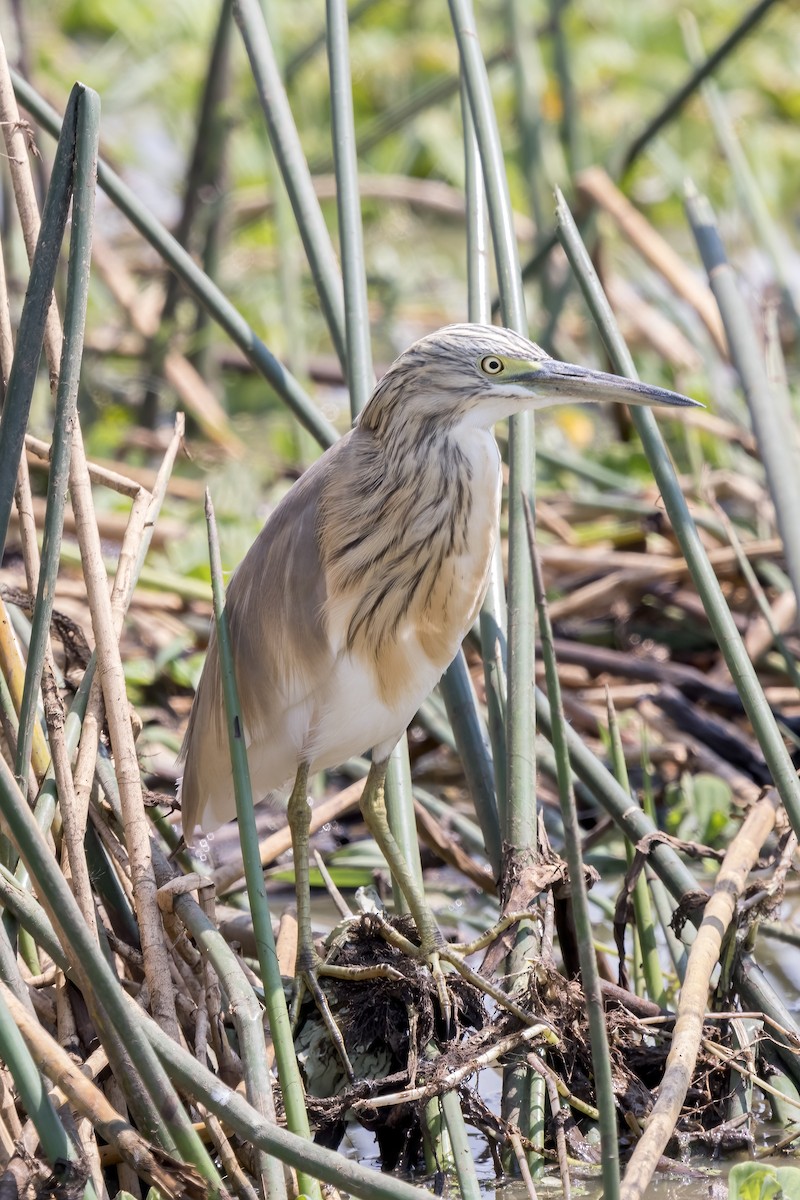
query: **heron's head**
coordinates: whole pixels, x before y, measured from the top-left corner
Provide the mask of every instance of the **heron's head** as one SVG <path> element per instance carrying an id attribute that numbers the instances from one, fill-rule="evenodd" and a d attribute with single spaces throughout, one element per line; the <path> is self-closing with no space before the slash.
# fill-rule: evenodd
<path id="1" fill-rule="evenodd" d="M 424 337 L 399 356 L 379 382 L 359 421 L 376 432 L 419 420 L 441 423 L 443 429 L 460 423 L 484 428 L 518 411 L 542 408 L 558 404 L 609 401 L 644 406 L 696 406 L 697 402 L 669 390 L 553 359 L 535 344 L 508 329 L 472 324 L 459 324 L 445 327 Z"/>

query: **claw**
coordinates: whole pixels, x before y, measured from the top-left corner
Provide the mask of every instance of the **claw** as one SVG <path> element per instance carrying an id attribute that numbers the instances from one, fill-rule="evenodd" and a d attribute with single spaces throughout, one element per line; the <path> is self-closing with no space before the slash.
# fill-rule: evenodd
<path id="1" fill-rule="evenodd" d="M 318 957 L 315 962 L 298 969 L 298 973 L 295 980 L 295 994 L 292 1015 L 292 1027 L 296 1030 L 304 988 L 308 990 L 322 1019 L 330 1039 L 337 1053 L 349 1083 L 355 1082 L 355 1074 L 347 1052 L 343 1036 L 333 1016 L 326 996 L 319 982 L 319 976 L 325 973 L 325 965 Z"/>

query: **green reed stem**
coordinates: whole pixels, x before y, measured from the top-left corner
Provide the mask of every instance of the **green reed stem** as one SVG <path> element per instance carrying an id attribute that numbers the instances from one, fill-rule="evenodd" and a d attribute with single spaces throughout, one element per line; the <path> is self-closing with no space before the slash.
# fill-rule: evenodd
<path id="1" fill-rule="evenodd" d="M 757 336 L 750 311 L 742 296 L 733 270 L 728 262 L 713 211 L 707 198 L 687 187 L 686 210 L 725 328 L 732 359 L 743 389 L 775 511 L 777 525 L 784 547 L 787 569 L 796 596 L 800 597 L 800 459 L 796 448 L 794 423 L 788 397 L 781 389 L 772 386 L 766 372 L 761 342 Z M 796 814 L 800 821 L 800 792 Z"/>
<path id="2" fill-rule="evenodd" d="M 535 784 L 535 719 L 532 696 L 534 631 L 532 590 L 522 504 L 524 495 L 532 494 L 534 475 L 533 414 L 520 412 L 509 420 L 509 529 L 507 749 L 507 794 L 499 806 L 504 822 L 501 835 L 511 850 L 506 858 L 505 869 L 513 855 L 518 870 L 536 849 L 537 831 Z M 448 0 L 481 161 L 504 324 L 525 336 L 528 330 L 505 162 L 486 67 L 481 50 L 470 0 Z M 506 1118 L 527 1125 L 531 1110 L 531 1073 L 526 1063 L 519 1068 L 511 1067 L 504 1074 L 503 1114 Z M 537 939 L 530 922 L 520 922 L 505 968 L 511 980 L 524 977 L 536 948 Z"/>
<path id="3" fill-rule="evenodd" d="M 345 0 L 326 0 L 328 57 L 330 80 L 331 115 L 336 183 L 337 208 L 344 294 L 344 311 L 346 342 L 346 369 L 350 392 L 351 415 L 356 418 L 367 402 L 374 386 L 360 200 L 355 140 L 349 48 L 348 14 Z"/>
<path id="4" fill-rule="evenodd" d="M 499 875 L 501 863 L 501 851 L 497 803 L 491 751 L 479 711 L 477 699 L 463 652 L 461 650 L 441 680 L 440 687 L 462 765 L 468 790 L 473 801 L 483 836 L 485 850 L 495 876 Z"/>
<path id="5" fill-rule="evenodd" d="M 641 969 L 648 995 L 654 1002 L 664 1007 L 666 998 L 659 957 L 649 890 L 645 874 L 643 870 L 639 875 L 633 890 L 634 927 L 638 940 Z M 608 728 L 611 745 L 611 758 L 615 776 L 620 785 L 631 796 L 631 803 L 637 803 L 631 792 L 619 724 L 611 696 L 609 691 L 607 697 Z M 630 867 L 633 855 L 633 846 L 626 840 L 626 853 Z M 634 953 L 634 969 L 639 970 L 638 956 Z"/>
<path id="6" fill-rule="evenodd" d="M 531 212 L 538 232 L 544 229 L 550 218 L 552 187 L 556 181 L 551 178 L 545 164 L 544 141 L 547 135 L 541 109 L 540 97 L 543 89 L 544 75 L 538 42 L 532 28 L 533 8 L 521 0 L 505 0 L 505 16 L 510 44 L 514 88 L 515 120 L 519 136 L 519 150 Z"/>
<path id="7" fill-rule="evenodd" d="M 367 401 L 374 387 L 358 175 L 353 118 L 352 85 L 349 63 L 349 37 L 346 8 L 343 0 L 327 0 L 328 29 L 327 34 L 334 154 L 337 188 L 337 207 L 345 293 L 346 347 L 346 374 L 349 382 L 351 414 L 356 417 Z M 406 861 L 422 892 L 423 879 L 414 811 L 407 738 L 402 737 L 391 753 L 386 776 L 385 794 L 389 824 Z M 392 879 L 393 897 L 398 912 L 408 912 L 407 902 L 396 881 Z"/>
<path id="8" fill-rule="evenodd" d="M 286 63 L 284 72 L 286 80 L 290 81 L 307 63 L 326 47 L 326 29 L 322 28 L 317 34 L 310 38 L 302 48 L 294 53 Z M 351 26 L 359 21 L 362 17 L 381 0 L 357 0 L 347 14 L 348 21 Z"/>
<path id="9" fill-rule="evenodd" d="M 237 956 L 192 895 L 184 893 L 174 896 L 174 910 L 189 932 L 201 953 L 213 966 L 235 1027 L 248 1102 L 266 1120 L 274 1119 L 271 1072 L 267 1058 L 263 1024 L 263 1010 Z M 284 1172 L 279 1160 L 267 1154 L 262 1148 L 258 1153 L 263 1194 L 271 1200 L 285 1200 L 287 1193 Z M 153 837 L 151 841 L 154 869 L 159 886 L 166 885 L 176 874 Z"/>
<path id="10" fill-rule="evenodd" d="M 574 795 L 565 720 L 550 620 L 540 562 L 536 546 L 533 517 L 527 505 L 527 528 L 542 650 L 552 722 L 551 738 L 555 755 L 559 797 L 571 891 L 571 901 L 577 937 L 581 976 L 586 1003 L 601 1140 L 601 1167 L 605 1200 L 618 1200 L 620 1187 L 618 1131 L 609 1046 L 597 960 L 594 948 L 594 932 L 590 915 L 581 844 L 581 835 Z"/>
<path id="11" fill-rule="evenodd" d="M 776 0 L 759 0 L 744 16 L 700 66 L 693 70 L 683 85 L 669 97 L 657 114 L 651 119 L 625 150 L 618 167 L 614 172 L 616 177 L 624 175 L 633 165 L 648 145 L 667 124 L 676 117 L 706 79 L 710 77 L 739 44 L 767 14 Z"/>
<path id="12" fill-rule="evenodd" d="M 789 268 L 790 259 L 785 241 L 767 206 L 762 189 L 738 138 L 734 123 L 722 92 L 713 79 L 709 78 L 702 85 L 702 94 L 717 141 L 731 171 L 738 197 L 757 236 L 769 257 L 772 268 L 796 327 L 800 330 L 800 296 Z M 687 8 L 680 13 L 682 33 L 690 62 L 694 68 L 699 67 L 704 58 L 704 49 L 696 16 Z"/>
<path id="13" fill-rule="evenodd" d="M 45 1156 L 53 1172 L 54 1179 L 61 1187 L 72 1190 L 82 1174 L 82 1157 L 61 1123 L 49 1094 L 49 1088 L 30 1053 L 0 992 L 0 1060 L 8 1067 L 23 1108 L 35 1127 Z M 85 1200 L 98 1200 L 93 1183 L 89 1179 L 80 1191 Z"/>
<path id="14" fill-rule="evenodd" d="M 498 535 L 490 567 L 487 591 L 480 612 L 481 649 L 488 720 L 488 730 L 492 753 L 493 780 L 491 793 L 477 784 L 472 792 L 484 837 L 484 845 L 495 874 L 499 878 L 502 856 L 501 807 L 505 805 L 507 752 L 505 728 L 507 693 L 506 661 L 507 655 L 506 623 L 507 615 L 501 544 Z M 491 324 L 489 258 L 487 206 L 481 162 L 466 86 L 462 77 L 461 102 L 465 163 L 468 317 L 472 323 Z"/>
<path id="15" fill-rule="evenodd" d="M 34 724 L 37 718 L 37 703 L 55 596 L 73 433 L 82 358 L 89 283 L 100 116 L 100 101 L 96 92 L 84 87 L 78 92 L 75 110 L 75 147 L 70 180 L 66 181 L 67 192 L 72 194 L 72 214 L 62 350 L 56 399 L 46 511 L 37 594 L 32 617 L 31 632 L 20 717 L 20 726 L 15 765 L 16 776 L 21 782 L 27 778 Z"/>
<path id="16" fill-rule="evenodd" d="M 50 183 L 43 210 L 40 232 L 31 267 L 29 284 L 19 321 L 16 348 L 0 417 L 0 554 L 5 544 L 19 462 L 23 447 L 33 391 L 41 355 L 45 323 L 50 304 L 70 202 L 79 98 L 84 88 L 77 83 L 70 94 L 65 113 L 63 133 L 59 138 Z"/>
<path id="17" fill-rule="evenodd" d="M 558 82 L 561 111 L 560 132 L 569 178 L 573 177 L 585 164 L 580 121 L 580 103 L 575 86 L 571 64 L 569 44 L 564 26 L 563 15 L 568 6 L 560 0 L 549 0 L 551 18 L 554 67 Z"/>
<path id="18" fill-rule="evenodd" d="M 591 791 L 625 836 L 635 844 L 656 834 L 658 828 L 639 807 L 631 805 L 629 796 L 598 758 L 586 747 L 577 733 L 568 724 L 565 730 L 571 765 L 576 774 Z M 736 968 L 737 985 L 744 1005 L 750 1010 L 762 1012 L 782 1028 L 790 1031 L 787 1037 L 776 1030 L 773 1034 L 788 1072 L 800 1084 L 800 1064 L 792 1048 L 800 1038 L 800 1027 L 751 956 L 743 956 Z M 656 840 L 649 851 L 648 862 L 679 903 L 698 888 L 695 877 L 675 851 L 665 843 Z M 552 741 L 552 727 L 550 707 L 547 699 L 537 686 L 535 693 L 537 717 L 542 732 Z"/>
<path id="19" fill-rule="evenodd" d="M 333 247 L 316 193 L 272 47 L 263 12 L 258 0 L 233 0 L 234 18 L 241 31 L 273 149 L 288 194 L 335 351 L 344 370 L 347 362 L 345 327 L 341 276 Z"/>

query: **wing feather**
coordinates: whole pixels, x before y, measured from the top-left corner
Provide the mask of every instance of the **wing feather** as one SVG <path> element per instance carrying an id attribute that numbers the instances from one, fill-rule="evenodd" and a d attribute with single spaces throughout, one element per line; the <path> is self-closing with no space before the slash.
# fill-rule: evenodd
<path id="1" fill-rule="evenodd" d="M 326 589 L 318 539 L 318 513 L 321 496 L 349 440 L 349 433 L 308 469 L 277 506 L 228 584 L 226 599 L 238 688 L 249 755 L 273 735 L 288 710 L 305 703 L 334 664 L 324 616 Z M 217 825 L 234 814 L 235 810 L 217 643 L 213 631 L 181 752 L 185 767 L 180 792 L 184 834 L 188 842 L 208 809 Z M 284 783 L 284 779 L 258 779 L 258 798 Z"/>

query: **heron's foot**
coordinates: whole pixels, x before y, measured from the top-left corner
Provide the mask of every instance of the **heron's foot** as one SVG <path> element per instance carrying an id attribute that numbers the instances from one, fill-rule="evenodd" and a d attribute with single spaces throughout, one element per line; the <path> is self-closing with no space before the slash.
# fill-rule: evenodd
<path id="1" fill-rule="evenodd" d="M 301 948 L 298 952 L 291 1017 L 292 1028 L 296 1030 L 299 1024 L 300 1012 L 306 990 L 313 1000 L 350 1083 L 354 1082 L 356 1078 L 346 1047 L 342 1033 L 334 1018 L 328 999 L 320 983 L 320 978 L 329 978 L 354 983 L 380 980 L 389 981 L 401 981 L 404 976 L 389 964 L 375 964 L 367 967 L 345 966 L 325 962 L 313 948 Z"/>
<path id="2" fill-rule="evenodd" d="M 487 942 L 461 946 L 447 943 L 437 929 L 438 937 L 425 939 L 417 946 L 395 928 L 382 914 L 376 912 L 375 916 L 384 939 L 410 957 L 426 962 L 434 979 L 442 1017 L 446 1028 L 450 1028 L 452 1009 L 442 964 L 447 964 L 464 980 L 527 1025 L 541 1025 L 541 1019 L 527 1012 L 499 987 L 470 967 L 465 957 L 492 939 L 487 934 Z M 492 932 L 495 936 L 527 914 L 516 914 L 500 922 Z"/>

